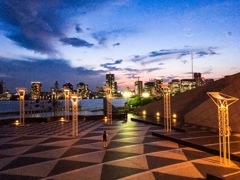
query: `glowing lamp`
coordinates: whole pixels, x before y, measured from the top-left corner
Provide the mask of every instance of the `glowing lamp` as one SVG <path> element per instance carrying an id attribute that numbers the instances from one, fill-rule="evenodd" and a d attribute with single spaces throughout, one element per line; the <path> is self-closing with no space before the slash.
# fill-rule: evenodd
<path id="1" fill-rule="evenodd" d="M 175 113 L 171 116 L 174 118 L 177 118 L 177 115 Z"/>
<path id="2" fill-rule="evenodd" d="M 150 96 L 151 95 L 147 92 L 145 92 L 141 95 L 146 98 Z"/>
<path id="3" fill-rule="evenodd" d="M 146 111 L 145 110 L 142 112 L 143 116 L 147 115 L 146 114 Z"/>

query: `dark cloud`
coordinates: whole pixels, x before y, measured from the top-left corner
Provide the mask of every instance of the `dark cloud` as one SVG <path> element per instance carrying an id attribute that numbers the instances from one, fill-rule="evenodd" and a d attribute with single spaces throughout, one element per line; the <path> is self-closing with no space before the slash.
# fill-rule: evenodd
<path id="1" fill-rule="evenodd" d="M 121 60 L 116 60 L 115 62 L 111 63 L 100 64 L 100 66 L 105 68 L 111 71 L 122 70 L 119 68 L 114 67 L 114 65 L 116 65 L 121 64 L 123 60 L 119 59 Z"/>
<path id="2" fill-rule="evenodd" d="M 16 92 L 16 87 L 24 87 L 30 90 L 30 85 L 31 81 L 38 81 L 42 82 L 44 91 L 49 91 L 50 87 L 54 86 L 54 82 L 57 81 L 59 82 L 61 86 L 68 81 L 74 85 L 74 89 L 76 89 L 76 85 L 80 82 L 83 82 L 89 85 L 90 89 L 94 92 L 97 84 L 103 86 L 105 82 L 105 76 L 106 72 L 97 70 L 86 69 L 81 67 L 76 68 L 70 67 L 66 60 L 60 59 L 49 59 L 45 60 L 37 59 L 28 59 L 24 60 L 14 59 L 8 59 L 0 58 L 0 71 L 4 76 L 0 77 L 6 84 L 7 88 L 12 92 Z"/>
<path id="3" fill-rule="evenodd" d="M 160 56 L 172 54 L 176 53 L 176 50 L 160 50 L 158 51 L 154 51 L 150 52 L 149 56 L 152 57 Z"/>
<path id="4" fill-rule="evenodd" d="M 213 73 L 213 69 L 211 68 L 203 72 L 201 73 L 203 74 L 212 74 Z"/>
<path id="5" fill-rule="evenodd" d="M 114 48 L 116 46 L 120 46 L 120 45 L 119 41 L 118 43 L 113 44 Z"/>
<path id="6" fill-rule="evenodd" d="M 75 27 L 76 32 L 79 33 L 83 31 L 78 23 Z"/>
<path id="7" fill-rule="evenodd" d="M 94 10 L 98 8 L 104 7 L 109 0 L 101 0 L 97 1 L 93 0 L 63 0 L 59 1 L 39 0 L 23 0 L 19 1 L 15 0 L 0 0 L 0 11 L 1 29 L 5 31 L 5 36 L 10 39 L 18 45 L 29 50 L 32 50 L 36 52 L 47 54 L 53 54 L 57 51 L 54 46 L 54 40 L 65 37 L 66 24 L 66 20 L 76 15 L 81 15 Z M 76 30 L 80 31 L 79 26 L 76 26 Z"/>
<path id="8" fill-rule="evenodd" d="M 61 38 L 60 41 L 64 43 L 66 45 L 71 45 L 75 47 L 91 47 L 94 45 L 90 43 L 89 43 L 86 41 L 82 39 L 76 38 L 68 38 L 64 37 L 66 38 Z"/>
<path id="9" fill-rule="evenodd" d="M 97 32 L 99 33 L 95 33 L 91 36 L 93 36 L 93 38 L 97 40 L 99 45 L 101 45 L 105 43 L 106 42 L 109 35 L 107 32 Z"/>
<path id="10" fill-rule="evenodd" d="M 227 32 L 228 37 L 229 36 L 232 36 L 232 32 L 228 31 L 230 32 Z"/>
<path id="11" fill-rule="evenodd" d="M 129 60 L 133 62 L 138 62 L 142 64 L 140 65 L 145 65 L 157 62 L 175 59 L 179 59 L 184 63 L 186 63 L 186 61 L 181 59 L 183 58 L 192 54 L 193 54 L 194 58 L 195 58 L 212 55 L 219 55 L 214 51 L 219 48 L 213 47 L 205 48 L 193 49 L 189 49 L 187 46 L 186 49 L 164 49 L 157 51 L 153 51 L 146 55 L 141 55 L 143 56 L 137 55 L 136 55 L 132 58 Z"/>
<path id="12" fill-rule="evenodd" d="M 97 70 L 87 69 L 83 67 L 80 67 L 76 68 L 76 69 L 78 73 L 79 74 L 83 75 L 87 75 L 90 76 L 88 75 L 96 76 L 104 74 L 104 76 L 107 72 L 108 71 L 101 70 Z"/>
<path id="13" fill-rule="evenodd" d="M 147 56 L 144 56 L 136 55 L 132 58 L 131 59 L 132 62 L 137 62 L 145 60 L 146 57 L 147 59 Z"/>

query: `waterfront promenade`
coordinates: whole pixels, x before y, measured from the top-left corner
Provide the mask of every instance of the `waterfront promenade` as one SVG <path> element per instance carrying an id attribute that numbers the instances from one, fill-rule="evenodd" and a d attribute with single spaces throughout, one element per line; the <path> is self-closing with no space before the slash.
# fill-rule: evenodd
<path id="1" fill-rule="evenodd" d="M 71 122 L 65 122 L 55 121 L 44 123 L 34 123 L 23 126 L 8 126 L 0 127 L 0 179 L 91 179 L 95 180 L 102 179 L 174 179 L 182 180 L 189 179 L 206 179 L 207 174 L 212 174 L 225 179 L 240 179 L 240 161 L 232 161 L 230 166 L 224 166 L 219 163 L 219 156 L 176 142 L 168 140 L 163 137 L 158 137 L 151 135 L 154 133 L 166 134 L 160 125 L 148 124 L 132 121 L 133 116 L 129 115 L 128 121 L 126 123 L 119 119 L 114 120 L 112 125 L 108 125 L 102 120 L 79 120 L 79 137 L 75 138 L 71 138 Z M 102 134 L 105 129 L 108 133 L 108 148 L 104 149 L 102 143 Z M 179 132 L 173 132 L 171 133 L 176 136 Z M 199 141 L 199 137 L 194 140 Z"/>

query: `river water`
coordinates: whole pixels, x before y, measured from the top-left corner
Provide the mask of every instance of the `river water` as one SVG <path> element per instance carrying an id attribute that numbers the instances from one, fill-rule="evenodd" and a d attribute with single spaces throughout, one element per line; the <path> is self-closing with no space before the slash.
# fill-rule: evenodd
<path id="1" fill-rule="evenodd" d="M 103 99 L 83 99 L 79 101 L 79 108 L 80 106 L 82 110 L 92 110 L 103 109 Z M 19 101 L 0 101 L 0 113 L 12 112 L 16 112 L 19 111 Z M 27 110 L 31 108 L 33 109 L 37 109 L 42 107 L 46 108 L 52 106 L 52 103 L 49 102 L 45 100 L 41 100 L 41 101 L 37 103 L 32 101 L 25 101 L 26 107 L 25 105 L 25 110 Z M 112 99 L 112 102 L 113 106 L 118 107 L 124 107 L 124 104 L 131 98 L 115 98 L 117 99 Z M 62 107 L 64 107 L 64 100 L 61 100 L 59 101 Z M 71 99 L 70 101 L 70 107 L 71 105 Z"/>

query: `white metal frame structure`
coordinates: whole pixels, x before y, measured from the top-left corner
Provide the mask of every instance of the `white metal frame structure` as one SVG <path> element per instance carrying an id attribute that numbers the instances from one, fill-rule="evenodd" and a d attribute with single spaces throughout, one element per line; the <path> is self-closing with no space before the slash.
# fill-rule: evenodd
<path id="1" fill-rule="evenodd" d="M 20 106 L 19 112 L 20 124 L 23 125 L 25 124 L 25 109 L 24 98 L 27 91 L 26 88 L 16 88 L 17 90 L 18 95 L 19 95 L 20 104 L 19 108 Z"/>
<path id="2" fill-rule="evenodd" d="M 64 104 L 65 102 L 65 110 L 64 108 L 65 112 L 64 113 L 65 117 L 65 121 L 69 121 L 69 117 L 70 111 L 69 113 L 70 109 L 69 104 L 70 90 L 69 88 L 63 88 L 63 91 L 65 99 Z"/>
<path id="3" fill-rule="evenodd" d="M 161 84 L 161 89 L 163 93 L 164 97 L 164 128 L 166 132 L 171 132 L 171 98 L 170 100 L 171 95 L 171 91 L 169 87 L 165 84 Z"/>
<path id="4" fill-rule="evenodd" d="M 71 96 L 72 106 L 72 135 L 73 137 L 77 137 L 78 135 L 78 96 L 76 94 L 72 94 Z"/>
<path id="5" fill-rule="evenodd" d="M 218 113 L 219 133 L 219 145 L 220 159 L 220 163 L 222 163 L 225 165 L 229 165 L 230 163 L 230 132 L 229 119 L 228 106 L 229 106 L 238 100 L 239 99 L 234 97 L 218 92 L 207 92 L 207 93 L 212 100 L 218 107 Z"/>
<path id="6" fill-rule="evenodd" d="M 107 107 L 107 119 L 108 125 L 112 125 L 112 90 L 110 86 L 105 86 L 104 89 L 106 93 Z"/>

